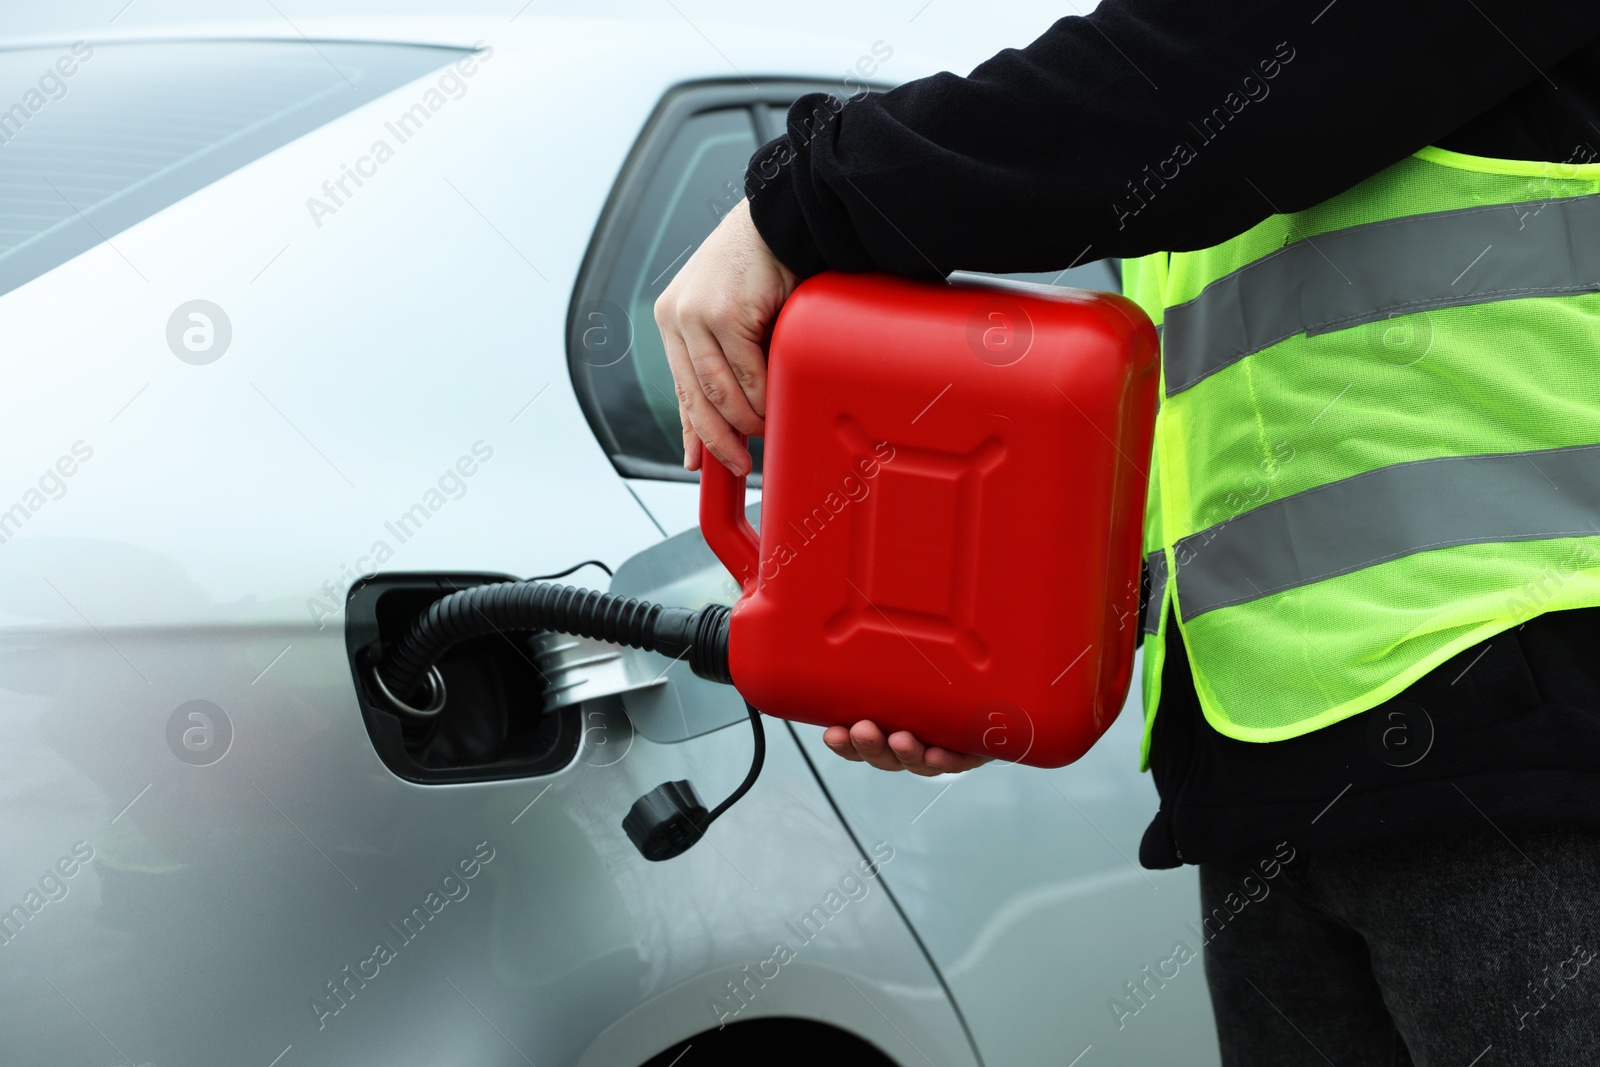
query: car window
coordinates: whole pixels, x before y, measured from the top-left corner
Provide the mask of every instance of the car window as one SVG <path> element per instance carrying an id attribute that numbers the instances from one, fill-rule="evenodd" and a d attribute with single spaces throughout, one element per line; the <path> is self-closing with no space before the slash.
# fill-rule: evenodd
<path id="1" fill-rule="evenodd" d="M 623 183 L 630 202 L 616 205 L 620 230 L 611 237 L 605 261 L 596 264 L 573 308 L 569 341 L 575 380 L 597 409 L 614 459 L 627 473 L 664 475 L 673 468 L 681 470 L 682 438 L 672 378 L 653 315 L 653 304 L 679 268 L 743 194 L 743 173 L 758 144 L 751 112 L 743 106 L 698 112 L 685 119 L 642 167 L 636 159 L 636 184 Z M 759 471 L 759 440 L 752 443 Z"/>
<path id="2" fill-rule="evenodd" d="M 456 61 L 470 62 L 471 51 L 450 48 L 326 42 L 212 41 L 73 45 L 0 51 L 0 143 L 0 293 L 10 291 L 266 153 L 395 88 Z M 418 90 L 423 119 L 433 106 L 430 97 Z M 394 116 L 404 125 L 410 113 Z"/>

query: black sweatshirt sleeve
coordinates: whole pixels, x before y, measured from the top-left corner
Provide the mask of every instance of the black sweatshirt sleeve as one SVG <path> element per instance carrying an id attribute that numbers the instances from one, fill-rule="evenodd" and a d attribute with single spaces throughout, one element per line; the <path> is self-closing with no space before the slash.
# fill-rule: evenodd
<path id="1" fill-rule="evenodd" d="M 1008 272 L 1053 270 L 1099 258 L 1196 249 L 1231 238 L 1271 214 L 1307 208 L 1449 134 L 1523 89 L 1557 99 L 1594 99 L 1595 85 L 1569 90 L 1552 78 L 1562 60 L 1600 36 L 1599 0 L 1107 0 L 1087 17 L 1064 17 L 1027 48 L 1002 51 L 964 78 L 945 72 L 843 103 L 822 93 L 804 96 L 789 110 L 787 135 L 762 147 L 751 160 L 745 184 L 756 226 L 776 255 L 801 277 L 829 267 L 937 277 L 956 269 Z"/>

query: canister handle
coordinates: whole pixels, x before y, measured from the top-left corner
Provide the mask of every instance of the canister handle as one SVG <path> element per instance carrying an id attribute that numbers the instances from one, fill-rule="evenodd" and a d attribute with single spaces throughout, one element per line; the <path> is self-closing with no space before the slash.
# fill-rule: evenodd
<path id="1" fill-rule="evenodd" d="M 746 476 L 736 476 L 707 450 L 703 450 L 700 489 L 700 519 L 702 535 L 716 556 L 739 582 L 745 594 L 753 591 L 756 585 L 759 557 L 759 537 L 745 514 Z M 741 434 L 741 444 L 747 440 Z"/>

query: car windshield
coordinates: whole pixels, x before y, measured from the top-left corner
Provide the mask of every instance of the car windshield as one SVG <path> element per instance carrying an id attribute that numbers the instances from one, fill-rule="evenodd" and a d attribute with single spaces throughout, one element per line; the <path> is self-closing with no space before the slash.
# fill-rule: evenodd
<path id="1" fill-rule="evenodd" d="M 0 51 L 0 293 L 8 292 L 223 176 L 368 101 L 468 54 L 460 49 L 403 45 L 293 41 L 211 41 L 68 45 Z"/>

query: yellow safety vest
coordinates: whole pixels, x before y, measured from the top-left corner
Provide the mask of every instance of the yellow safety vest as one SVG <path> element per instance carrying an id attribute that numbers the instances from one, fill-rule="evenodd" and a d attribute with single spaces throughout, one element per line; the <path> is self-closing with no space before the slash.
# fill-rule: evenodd
<path id="1" fill-rule="evenodd" d="M 1159 694 L 1168 604 L 1175 609 L 1204 715 L 1225 736 L 1262 743 L 1302 735 L 1382 703 L 1463 649 L 1544 611 L 1600 604 L 1600 165 L 1496 160 L 1428 148 L 1309 210 L 1273 215 L 1232 240 L 1202 251 L 1153 255 L 1125 264 L 1124 288 L 1163 328 L 1162 383 L 1145 539 L 1152 582 L 1144 658 L 1145 762 Z"/>

